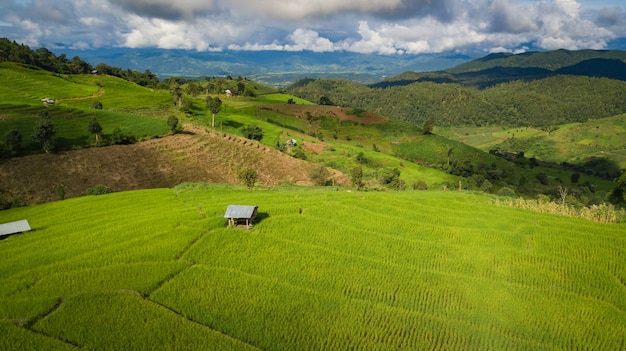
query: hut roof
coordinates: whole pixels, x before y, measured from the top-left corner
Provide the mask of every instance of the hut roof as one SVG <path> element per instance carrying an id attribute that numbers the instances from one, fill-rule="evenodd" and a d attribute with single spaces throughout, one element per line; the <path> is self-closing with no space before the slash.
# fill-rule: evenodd
<path id="1" fill-rule="evenodd" d="M 3 224 L 0 224 L 0 238 L 14 234 L 32 230 L 27 220 L 21 220 L 19 221 L 11 222 Z"/>
<path id="2" fill-rule="evenodd" d="M 245 219 L 249 219 L 254 217 L 256 213 L 258 206 L 240 205 L 229 205 L 223 218 Z"/>

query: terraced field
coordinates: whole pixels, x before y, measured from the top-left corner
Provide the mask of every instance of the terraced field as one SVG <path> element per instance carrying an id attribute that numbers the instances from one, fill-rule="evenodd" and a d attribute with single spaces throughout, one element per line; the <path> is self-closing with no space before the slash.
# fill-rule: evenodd
<path id="1" fill-rule="evenodd" d="M 261 349 L 266 350 L 339 349 L 552 350 L 559 349 L 620 350 L 626 348 L 626 239 L 623 225 L 608 225 L 493 205 L 493 196 L 451 192 L 372 193 L 290 188 L 246 190 L 239 186 L 184 184 L 174 189 L 156 189 L 79 198 L 0 212 L 0 223 L 27 218 L 34 230 L 0 241 L 0 331 L 0 349 L 135 349 Z M 259 219 L 251 231 L 227 228 L 223 214 L 228 204 L 258 204 Z"/>

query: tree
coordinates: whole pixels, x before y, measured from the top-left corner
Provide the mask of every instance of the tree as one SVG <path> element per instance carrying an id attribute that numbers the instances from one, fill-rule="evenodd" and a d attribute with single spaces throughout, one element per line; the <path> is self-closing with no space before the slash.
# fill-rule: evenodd
<path id="1" fill-rule="evenodd" d="M 167 124 L 170 130 L 173 134 L 176 132 L 178 126 L 178 122 L 179 122 L 178 118 L 174 116 L 170 116 L 167 121 Z"/>
<path id="2" fill-rule="evenodd" d="M 404 190 L 404 182 L 400 178 L 400 171 L 396 168 L 392 169 L 385 169 L 382 173 L 380 179 L 380 183 L 386 186 L 391 189 L 400 190 Z"/>
<path id="3" fill-rule="evenodd" d="M 47 110 L 44 110 L 39 113 L 39 119 L 37 123 L 34 128 L 34 133 L 32 138 L 38 141 L 42 146 L 42 150 L 47 153 L 51 152 L 54 148 L 54 144 L 53 140 L 56 130 L 50 118 Z"/>
<path id="4" fill-rule="evenodd" d="M 435 121 L 433 117 L 429 117 L 429 118 L 425 120 L 422 127 L 423 133 L 423 134 L 428 135 L 432 134 L 433 128 L 434 130 Z"/>
<path id="5" fill-rule="evenodd" d="M 244 169 L 238 175 L 240 180 L 251 190 L 254 186 L 257 178 L 257 174 L 256 170 L 252 169 Z"/>
<path id="6" fill-rule="evenodd" d="M 95 100 L 92 104 L 92 107 L 97 110 L 101 110 L 103 109 L 103 105 L 102 104 L 99 100 Z"/>
<path id="7" fill-rule="evenodd" d="M 19 153 L 21 149 L 22 139 L 22 135 L 20 131 L 16 129 L 11 129 L 5 138 L 5 142 L 9 149 L 11 156 L 15 156 Z"/>
<path id="8" fill-rule="evenodd" d="M 355 186 L 358 191 L 360 189 L 362 185 L 363 173 L 362 167 L 359 165 L 355 165 L 350 171 L 350 177 L 352 186 Z"/>
<path id="9" fill-rule="evenodd" d="M 335 104 L 326 96 L 322 96 L 319 101 L 319 105 L 321 105 L 334 106 Z"/>
<path id="10" fill-rule="evenodd" d="M 184 97 L 183 97 L 180 104 L 180 108 L 183 112 L 188 114 L 192 112 L 191 111 L 193 106 L 193 99 L 190 97 L 186 96 Z"/>
<path id="11" fill-rule="evenodd" d="M 617 179 L 615 188 L 609 193 L 608 197 L 608 201 L 617 206 L 622 207 L 626 207 L 626 172 L 623 172 L 621 176 Z"/>
<path id="12" fill-rule="evenodd" d="M 212 115 L 212 126 L 214 129 L 215 125 L 215 114 L 219 113 L 221 110 L 222 105 L 222 101 L 217 97 L 210 97 L 210 96 L 206 98 L 206 108 L 211 111 Z"/>
<path id="13" fill-rule="evenodd" d="M 261 141 L 264 135 L 264 134 L 263 130 L 259 127 L 253 124 L 245 127 L 241 130 L 244 137 L 253 140 Z"/>
<path id="14" fill-rule="evenodd" d="M 174 98 L 174 102 L 176 106 L 181 106 L 183 101 L 183 91 L 181 87 L 177 84 L 173 84 L 170 89 L 170 92 Z"/>
<path id="15" fill-rule="evenodd" d="M 89 121 L 87 128 L 87 131 L 90 133 L 95 135 L 96 139 L 96 146 L 99 142 L 99 136 L 102 131 L 102 127 L 97 121 L 95 117 Z"/>

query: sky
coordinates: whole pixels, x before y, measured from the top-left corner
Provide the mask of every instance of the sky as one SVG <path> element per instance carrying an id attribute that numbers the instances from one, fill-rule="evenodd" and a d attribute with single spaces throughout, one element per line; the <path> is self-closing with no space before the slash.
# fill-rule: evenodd
<path id="1" fill-rule="evenodd" d="M 50 49 L 63 46 L 75 49 L 109 48 L 113 47 L 183 49 L 199 51 L 248 50 L 272 50 L 326 52 L 341 51 L 390 55 L 456 52 L 524 52 L 529 50 L 582 49 L 610 49 L 611 40 L 626 38 L 626 0 L 345 0 L 0 0 L 0 36 L 36 48 L 44 46 Z"/>

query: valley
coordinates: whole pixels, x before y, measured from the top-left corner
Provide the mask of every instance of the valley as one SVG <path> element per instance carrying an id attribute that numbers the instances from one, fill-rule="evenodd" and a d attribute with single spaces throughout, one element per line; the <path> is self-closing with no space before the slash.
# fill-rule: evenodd
<path id="1" fill-rule="evenodd" d="M 0 239 L 0 350 L 214 349 L 225 350 L 346 349 L 544 350 L 567 349 L 616 350 L 625 349 L 626 301 L 626 152 L 626 83 L 618 79 L 566 74 L 506 81 L 487 87 L 480 80 L 490 68 L 483 64 L 529 65 L 533 56 L 496 55 L 410 82 L 411 73 L 388 79 L 385 88 L 339 79 L 307 78 L 281 89 L 241 76 L 157 79 L 153 74 L 102 65 L 95 70 L 46 57 L 50 70 L 41 68 L 43 58 L 20 47 L 25 62 L 0 61 L 0 224 L 27 219 L 32 230 Z M 258 214 L 250 230 L 228 226 L 224 210 L 233 204 L 258 206 Z M 450 77 L 471 70 L 482 71 L 470 81 L 437 82 L 444 74 Z M 561 51 L 541 56 L 545 62 L 564 55 Z M 485 82 L 504 79 L 500 69 Z"/>

